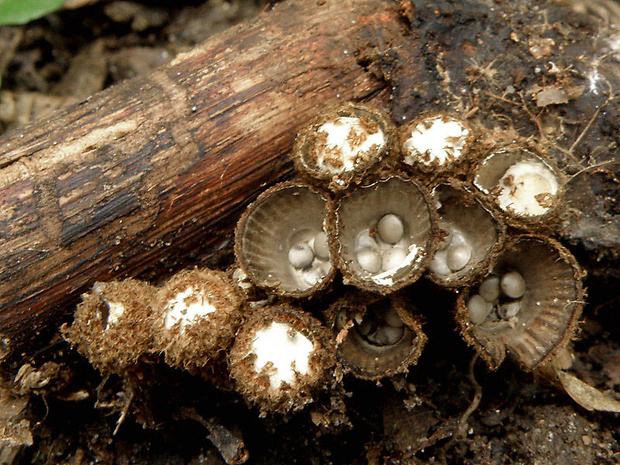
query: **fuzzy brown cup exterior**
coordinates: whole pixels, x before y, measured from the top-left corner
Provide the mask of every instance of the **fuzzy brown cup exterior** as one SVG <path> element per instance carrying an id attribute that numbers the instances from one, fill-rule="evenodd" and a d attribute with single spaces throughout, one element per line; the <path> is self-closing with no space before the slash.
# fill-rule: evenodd
<path id="1" fill-rule="evenodd" d="M 137 363 L 141 356 L 151 351 L 152 347 L 151 319 L 155 288 L 146 283 L 132 279 L 95 284 L 92 291 L 84 294 L 81 302 L 76 309 L 74 323 L 69 327 L 65 324 L 62 329 L 64 337 L 103 374 L 111 372 L 122 375 L 129 367 Z"/>
<path id="2" fill-rule="evenodd" d="M 384 294 L 392 292 L 416 281 L 425 270 L 433 254 L 437 229 L 436 212 L 431 206 L 430 195 L 426 189 L 411 180 L 398 177 L 392 177 L 369 186 L 356 188 L 340 199 L 336 207 L 336 224 L 332 226 L 335 232 L 336 254 L 338 266 L 342 272 L 345 283 L 354 285 L 359 288 Z"/>
<path id="3" fill-rule="evenodd" d="M 235 241 L 235 251 L 240 268 L 256 286 L 282 296 L 300 298 L 311 296 L 316 292 L 325 288 L 330 284 L 335 274 L 330 243 L 332 241 L 325 225 L 328 217 L 329 200 L 324 194 L 303 183 L 293 182 L 285 182 L 276 185 L 261 194 L 247 209 L 237 225 Z M 319 235 L 322 243 L 319 248 Z"/>
<path id="4" fill-rule="evenodd" d="M 498 208 L 508 224 L 517 227 L 547 229 L 556 222 L 562 212 L 565 178 L 562 172 L 546 157 L 524 143 L 519 141 L 500 148 L 479 162 L 472 173 L 472 182 L 483 194 L 490 203 Z"/>
<path id="5" fill-rule="evenodd" d="M 407 170 L 415 174 L 422 173 L 427 176 L 440 177 L 449 172 L 452 176 L 465 166 L 476 135 L 472 126 L 456 115 L 434 112 L 428 112 L 420 115 L 410 122 L 400 127 L 398 131 L 398 136 L 400 147 L 400 162 Z"/>
<path id="6" fill-rule="evenodd" d="M 292 154 L 297 171 L 311 179 L 320 181 L 324 186 L 334 191 L 340 191 L 347 188 L 350 184 L 358 183 L 372 169 L 393 150 L 395 127 L 386 113 L 372 106 L 356 103 L 347 103 L 321 114 L 309 122 L 298 134 Z"/>
<path id="7" fill-rule="evenodd" d="M 487 272 L 492 260 L 502 248 L 507 230 L 504 221 L 495 211 L 484 204 L 476 193 L 472 192 L 467 184 L 457 181 L 450 181 L 438 185 L 432 190 L 438 212 L 442 239 L 438 245 L 437 250 L 429 266 L 428 277 L 439 285 L 452 288 L 468 284 L 481 274 Z"/>
<path id="8" fill-rule="evenodd" d="M 491 269 L 491 273 L 478 284 L 465 289 L 459 296 L 457 303 L 457 322 L 466 341 L 475 347 L 491 369 L 499 367 L 508 352 L 524 367 L 529 370 L 534 369 L 564 347 L 573 338 L 583 305 L 584 293 L 582 282 L 584 274 L 569 251 L 556 241 L 543 236 L 525 235 L 515 238 L 507 244 L 505 250 Z M 514 290 L 504 286 L 504 280 L 515 275 L 522 284 L 515 297 Z M 480 296 L 489 294 L 485 287 L 489 284 L 495 284 L 495 296 L 486 300 Z"/>
<path id="9" fill-rule="evenodd" d="M 157 293 L 152 330 L 155 340 L 155 349 L 164 354 L 166 362 L 172 366 L 184 368 L 192 372 L 200 370 L 212 362 L 222 358 L 231 345 L 242 318 L 241 311 L 242 299 L 225 273 L 206 269 L 183 270 L 172 277 Z"/>
<path id="10" fill-rule="evenodd" d="M 233 283 L 235 287 L 250 306 L 256 305 L 260 305 L 260 302 L 266 299 L 267 295 L 263 289 L 256 287 L 249 278 L 244 270 L 236 262 L 226 270 L 226 274 L 229 280 Z"/>
<path id="11" fill-rule="evenodd" d="M 383 298 L 376 295 L 358 293 L 345 295 L 332 304 L 328 311 L 328 318 L 338 348 L 337 354 L 346 371 L 362 379 L 375 380 L 401 373 L 406 373 L 411 365 L 416 364 L 427 341 L 419 321 L 412 313 L 414 307 L 398 296 Z"/>
<path id="12" fill-rule="evenodd" d="M 258 407 L 262 413 L 273 412 L 283 413 L 298 410 L 313 401 L 315 393 L 333 383 L 331 372 L 335 362 L 334 347 L 331 343 L 327 329 L 316 319 L 297 308 L 287 304 L 281 304 L 257 310 L 246 320 L 238 333 L 229 356 L 229 364 L 231 375 L 236 382 L 238 391 L 251 403 Z"/>

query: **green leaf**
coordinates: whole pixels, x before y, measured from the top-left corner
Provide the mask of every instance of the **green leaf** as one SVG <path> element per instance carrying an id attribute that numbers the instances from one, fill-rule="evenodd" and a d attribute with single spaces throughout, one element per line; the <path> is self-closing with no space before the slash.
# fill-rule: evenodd
<path id="1" fill-rule="evenodd" d="M 41 17 L 58 9 L 64 2 L 64 0 L 0 0 L 0 25 L 20 25 Z"/>

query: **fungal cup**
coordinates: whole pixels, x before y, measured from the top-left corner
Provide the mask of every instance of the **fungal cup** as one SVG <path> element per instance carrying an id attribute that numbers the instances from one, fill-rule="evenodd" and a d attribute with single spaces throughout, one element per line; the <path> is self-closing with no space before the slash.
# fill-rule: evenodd
<path id="1" fill-rule="evenodd" d="M 326 287 L 331 281 L 335 272 L 332 262 L 328 235 L 324 227 L 328 214 L 328 201 L 324 195 L 304 184 L 287 182 L 276 185 L 259 196 L 257 200 L 249 206 L 239 223 L 237 228 L 235 250 L 240 266 L 254 284 L 281 295 L 293 297 L 304 297 Z"/>
<path id="2" fill-rule="evenodd" d="M 408 306 L 400 297 L 379 298 L 375 295 L 357 295 L 349 294 L 336 301 L 328 311 L 333 334 L 338 344 L 338 356 L 347 371 L 360 378 L 375 380 L 399 373 L 406 373 L 411 365 L 415 364 L 421 354 L 427 339 L 422 330 L 419 322 L 411 313 L 412 306 Z"/>
<path id="3" fill-rule="evenodd" d="M 105 374 L 111 372 L 121 374 L 125 373 L 129 367 L 136 365 L 141 357 L 152 351 L 152 332 L 153 298 L 155 294 L 155 288 L 144 282 L 133 279 L 126 279 L 122 281 L 100 282 L 95 283 L 92 290 L 82 296 L 82 301 L 77 308 L 72 326 L 63 326 L 63 334 L 66 339 L 77 347 L 78 351 L 86 357 L 92 365 Z"/>
<path id="4" fill-rule="evenodd" d="M 336 211 L 337 217 L 336 228 L 338 265 L 343 274 L 345 282 L 366 290 L 388 293 L 414 282 L 423 272 L 430 258 L 433 242 L 434 214 L 429 207 L 429 196 L 425 190 L 412 181 L 393 177 L 366 187 L 359 187 L 340 199 Z"/>
<path id="5" fill-rule="evenodd" d="M 157 292 L 152 329 L 154 336 L 156 350 L 164 354 L 166 362 L 170 365 L 184 368 L 190 371 L 202 370 L 205 366 L 220 358 L 222 352 L 231 346 L 235 333 L 241 323 L 241 308 L 242 300 L 235 287 L 224 272 L 205 269 L 183 270 L 175 275 Z"/>
<path id="6" fill-rule="evenodd" d="M 516 226 L 541 225 L 558 216 L 563 190 L 564 179 L 560 171 L 556 168 L 544 157 L 520 146 L 515 145 L 497 151 L 490 155 L 479 163 L 474 176 L 474 185 L 489 197 L 490 201 L 498 207 L 504 214 L 509 223 Z"/>
<path id="7" fill-rule="evenodd" d="M 464 184 L 453 182 L 438 185 L 434 190 L 433 194 L 439 214 L 439 226 L 444 236 L 429 266 L 429 275 L 432 280 L 441 285 L 451 287 L 458 286 L 466 284 L 488 268 L 490 261 L 502 246 L 505 232 L 505 227 L 503 221 L 497 218 L 475 195 L 470 192 Z"/>
<path id="8" fill-rule="evenodd" d="M 567 344 L 573 336 L 581 311 L 584 294 L 581 281 L 583 274 L 573 256 L 557 242 L 547 237 L 525 235 L 512 240 L 492 268 L 491 273 L 478 284 L 466 289 L 459 295 L 457 316 L 464 338 L 471 344 L 475 346 L 491 368 L 496 369 L 504 359 L 507 351 L 527 369 L 533 369 Z"/>
<path id="9" fill-rule="evenodd" d="M 352 183 L 357 182 L 388 154 L 392 148 L 394 127 L 388 116 L 382 111 L 366 105 L 348 103 L 320 115 L 305 126 L 298 135 L 293 152 L 293 158 L 299 172 L 311 179 L 325 182 L 330 189 L 337 191 L 345 189 Z"/>
<path id="10" fill-rule="evenodd" d="M 316 319 L 299 309 L 287 304 L 265 307 L 259 312 L 254 312 L 244 323 L 237 335 L 229 357 L 230 370 L 238 389 L 248 401 L 256 405 L 263 411 L 279 411 L 284 412 L 300 409 L 313 400 L 313 394 L 326 386 L 330 371 L 335 362 L 334 348 L 329 339 L 327 329 Z"/>
<path id="11" fill-rule="evenodd" d="M 402 162 L 407 166 L 418 168 L 424 172 L 430 173 L 435 175 L 448 170 L 452 170 L 465 159 L 471 147 L 474 137 L 473 131 L 464 121 L 445 114 L 435 113 L 421 115 L 399 129 L 402 155 Z"/>

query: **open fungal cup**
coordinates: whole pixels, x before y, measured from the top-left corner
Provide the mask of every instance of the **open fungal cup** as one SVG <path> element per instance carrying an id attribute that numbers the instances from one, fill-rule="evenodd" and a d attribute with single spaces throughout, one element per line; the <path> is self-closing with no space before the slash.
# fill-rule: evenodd
<path id="1" fill-rule="evenodd" d="M 272 411 L 287 412 L 300 409 L 313 400 L 314 393 L 329 383 L 330 370 L 335 362 L 334 350 L 326 330 L 319 321 L 299 309 L 285 304 L 264 308 L 247 319 L 238 333 L 229 357 L 230 370 L 238 389 L 246 399 L 257 406 L 264 412 Z"/>
<path id="2" fill-rule="evenodd" d="M 439 217 L 439 227 L 444 235 L 429 266 L 429 275 L 432 280 L 441 285 L 451 287 L 466 284 L 488 268 L 490 261 L 503 244 L 505 229 L 503 221 L 497 218 L 471 193 L 462 184 L 453 182 L 449 184 L 441 184 L 434 189 L 433 194 Z"/>
<path id="3" fill-rule="evenodd" d="M 206 269 L 183 270 L 171 278 L 157 293 L 153 324 L 157 351 L 163 352 L 166 361 L 169 365 L 184 368 L 192 371 L 201 369 L 225 352 L 231 345 L 241 321 L 241 297 L 225 273 Z"/>
<path id="4" fill-rule="evenodd" d="M 330 308 L 329 317 L 333 334 L 338 346 L 337 354 L 347 371 L 360 378 L 375 380 L 399 373 L 406 373 L 411 365 L 416 363 L 427 340 L 418 321 L 411 313 L 411 306 L 407 307 L 404 301 L 399 298 L 391 297 L 377 299 L 376 296 L 359 296 L 347 295 L 335 302 Z"/>
<path id="5" fill-rule="evenodd" d="M 366 290 L 388 293 L 407 285 L 417 280 L 424 270 L 430 258 L 433 242 L 434 214 L 429 207 L 429 197 L 425 190 L 412 181 L 393 177 L 370 186 L 358 188 L 341 198 L 337 206 L 336 232 L 338 265 L 343 274 L 345 282 Z"/>
<path id="6" fill-rule="evenodd" d="M 475 172 L 474 185 L 490 197 L 491 201 L 505 214 L 508 222 L 518 226 L 522 224 L 540 223 L 552 217 L 556 216 L 563 191 L 564 179 L 560 172 L 545 158 L 521 147 L 515 145 L 495 152 L 480 162 Z"/>
<path id="7" fill-rule="evenodd" d="M 399 128 L 402 157 L 402 162 L 406 165 L 419 168 L 424 171 L 436 173 L 450 169 L 463 160 L 469 150 L 474 138 L 473 130 L 463 121 L 457 118 L 443 114 L 426 114 Z"/>
<path id="8" fill-rule="evenodd" d="M 327 286 L 331 281 L 335 272 L 332 266 L 329 241 L 324 225 L 328 215 L 328 201 L 324 195 L 303 184 L 287 182 L 276 185 L 262 194 L 249 206 L 238 225 L 236 233 L 235 251 L 241 267 L 254 284 L 283 296 L 296 297 L 306 297 Z"/>
<path id="9" fill-rule="evenodd" d="M 465 339 L 476 348 L 492 369 L 497 368 L 505 358 L 506 352 L 511 353 L 518 362 L 528 369 L 534 369 L 567 344 L 574 335 L 576 325 L 581 312 L 584 293 L 581 282 L 583 274 L 571 253 L 554 240 L 539 236 L 521 236 L 509 243 L 489 274 L 478 284 L 465 290 L 459 296 L 457 318 Z"/>
<path id="10" fill-rule="evenodd" d="M 92 290 L 82 296 L 82 301 L 77 308 L 73 324 L 69 327 L 63 325 L 63 334 L 66 339 L 77 347 L 78 351 L 88 359 L 92 365 L 105 374 L 112 372 L 122 374 L 131 366 L 137 363 L 140 357 L 152 350 L 152 334 L 151 330 L 152 306 L 156 290 L 146 283 L 132 279 L 127 279 L 122 281 L 102 282 L 95 283 Z"/>
<path id="11" fill-rule="evenodd" d="M 329 188 L 336 191 L 344 189 L 353 182 L 359 181 L 365 174 L 388 154 L 391 149 L 394 129 L 388 115 L 378 109 L 362 104 L 349 103 L 322 114 L 310 122 L 298 135 L 293 152 L 293 157 L 298 171 L 311 178 L 326 182 Z"/>

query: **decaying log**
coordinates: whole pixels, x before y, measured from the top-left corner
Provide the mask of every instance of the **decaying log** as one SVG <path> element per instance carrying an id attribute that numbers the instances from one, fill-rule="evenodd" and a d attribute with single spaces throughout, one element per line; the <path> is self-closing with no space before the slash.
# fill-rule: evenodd
<path id="1" fill-rule="evenodd" d="M 227 245 L 240 210 L 266 185 L 291 174 L 291 165 L 286 155 L 300 126 L 329 104 L 354 99 L 379 99 L 385 96 L 385 83 L 366 68 L 376 50 L 398 41 L 405 29 L 396 3 L 367 0 L 302 0 L 279 5 L 252 21 L 225 32 L 146 77 L 139 77 L 107 90 L 79 104 L 0 139 L 0 332 L 7 349 L 24 349 L 25 343 L 58 323 L 59 319 L 95 281 L 138 274 L 159 263 L 161 267 L 189 254 L 211 254 Z"/>
<path id="2" fill-rule="evenodd" d="M 616 258 L 620 252 L 619 168 L 620 124 L 620 55 L 616 28 L 594 17 L 569 10 L 563 3 L 520 0 L 492 8 L 483 0 L 438 0 L 431 3 L 387 0 L 296 0 L 278 5 L 255 20 L 227 31 L 150 75 L 117 86 L 48 119 L 0 138 L 0 339 L 17 354 L 38 334 L 57 327 L 60 317 L 69 315 L 80 294 L 96 281 L 129 276 L 155 277 L 179 266 L 205 262 L 230 248 L 233 226 L 242 208 L 266 186 L 293 174 L 286 155 L 300 126 L 327 106 L 345 100 L 376 101 L 388 107 L 395 122 L 407 121 L 424 111 L 448 110 L 471 120 L 483 130 L 490 148 L 498 136 L 528 138 L 553 158 L 567 174 L 568 214 L 559 237 L 581 250 L 582 263 L 591 275 L 620 276 Z M 543 100 L 550 93 L 563 98 Z"/>

